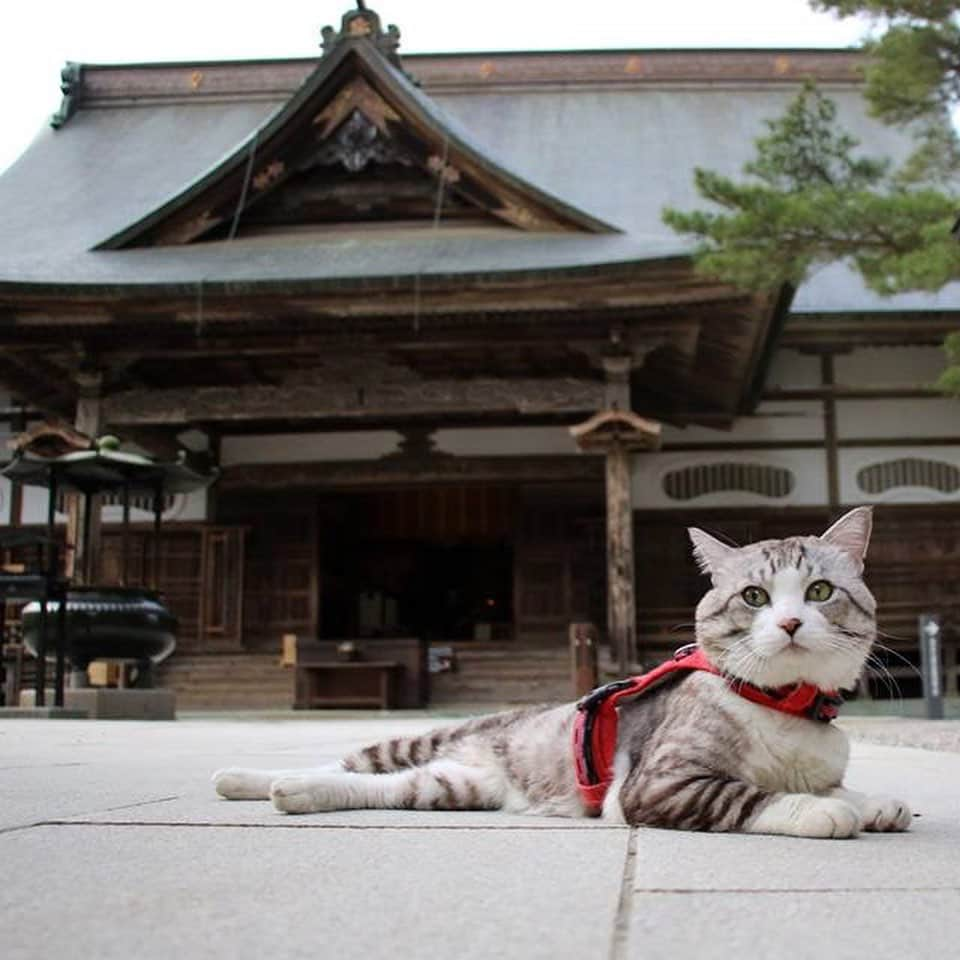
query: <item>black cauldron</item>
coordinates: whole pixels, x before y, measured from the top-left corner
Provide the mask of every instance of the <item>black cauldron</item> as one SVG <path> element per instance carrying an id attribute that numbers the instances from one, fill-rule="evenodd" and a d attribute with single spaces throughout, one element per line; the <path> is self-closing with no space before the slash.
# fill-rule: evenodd
<path id="1" fill-rule="evenodd" d="M 178 621 L 160 601 L 157 593 L 141 588 L 101 587 L 77 587 L 68 590 L 66 605 L 66 658 L 76 670 L 85 670 L 89 663 L 98 659 L 136 660 L 159 663 L 174 651 Z M 39 646 L 41 602 L 33 601 L 25 606 L 22 612 L 24 646 L 36 656 Z M 56 654 L 58 601 L 49 601 L 47 606 L 46 657 L 52 659 Z"/>

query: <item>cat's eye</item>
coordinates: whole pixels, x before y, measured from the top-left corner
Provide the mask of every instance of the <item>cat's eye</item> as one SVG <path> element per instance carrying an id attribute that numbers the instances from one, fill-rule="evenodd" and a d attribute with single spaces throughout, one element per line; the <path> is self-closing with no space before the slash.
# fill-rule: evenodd
<path id="1" fill-rule="evenodd" d="M 747 586 L 741 593 L 742 598 L 749 606 L 756 607 L 761 607 L 769 604 L 770 598 L 767 592 L 762 588 L 755 586 Z"/>
<path id="2" fill-rule="evenodd" d="M 819 602 L 823 602 L 829 599 L 832 595 L 834 591 L 833 585 L 829 582 L 825 580 L 820 580 L 811 584 L 807 589 L 805 595 L 805 599 L 809 601 Z"/>

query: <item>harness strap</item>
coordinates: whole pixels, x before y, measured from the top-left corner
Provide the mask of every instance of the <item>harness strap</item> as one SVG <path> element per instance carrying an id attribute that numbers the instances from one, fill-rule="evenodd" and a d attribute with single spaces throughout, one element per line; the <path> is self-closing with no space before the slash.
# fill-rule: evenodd
<path id="1" fill-rule="evenodd" d="M 613 762 L 616 748 L 618 725 L 618 706 L 625 700 L 635 698 L 666 682 L 696 670 L 721 675 L 696 644 L 692 644 L 677 651 L 673 658 L 644 674 L 613 682 L 598 688 L 579 701 L 573 729 L 574 762 L 578 787 L 585 806 L 592 815 L 599 814 L 607 791 L 613 779 Z M 775 690 L 767 690 L 730 678 L 725 678 L 730 689 L 747 700 L 793 716 L 804 716 L 819 722 L 831 722 L 838 714 L 842 698 L 836 691 L 823 691 L 811 683 L 797 684 Z"/>

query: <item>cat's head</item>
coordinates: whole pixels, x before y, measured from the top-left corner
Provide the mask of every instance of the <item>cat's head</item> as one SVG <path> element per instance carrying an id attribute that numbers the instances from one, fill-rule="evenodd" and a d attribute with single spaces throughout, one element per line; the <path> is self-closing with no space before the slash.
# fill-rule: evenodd
<path id="1" fill-rule="evenodd" d="M 725 673 L 765 688 L 807 681 L 825 689 L 853 688 L 876 635 L 874 599 L 861 577 L 871 529 L 871 508 L 859 507 L 846 514 L 821 535 L 764 541 L 737 548 L 726 545 L 698 528 L 689 530 L 696 558 L 702 570 L 711 576 L 712 588 L 701 600 L 696 611 L 697 640 L 710 660 Z"/>

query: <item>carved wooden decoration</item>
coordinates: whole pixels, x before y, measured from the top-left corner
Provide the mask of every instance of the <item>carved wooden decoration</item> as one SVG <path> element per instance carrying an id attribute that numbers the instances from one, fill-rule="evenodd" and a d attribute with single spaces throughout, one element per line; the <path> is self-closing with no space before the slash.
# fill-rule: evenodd
<path id="1" fill-rule="evenodd" d="M 661 424 L 641 417 L 631 411 L 615 410 L 602 410 L 583 423 L 571 427 L 570 432 L 580 448 L 586 451 L 606 452 L 613 444 L 619 444 L 628 450 L 654 450 L 660 448 Z"/>
<path id="2" fill-rule="evenodd" d="M 26 453 L 45 458 L 55 458 L 68 453 L 92 449 L 93 441 L 90 436 L 65 423 L 45 421 L 35 425 L 22 433 L 8 440 L 8 446 L 17 453 Z"/>
<path id="3" fill-rule="evenodd" d="M 429 220 L 436 225 L 467 215 L 526 231 L 608 233 L 617 231 L 514 176 L 458 136 L 403 71 L 396 52 L 400 33 L 392 26 L 383 31 L 378 15 L 362 7 L 345 14 L 340 31 L 324 30 L 324 58 L 286 106 L 218 166 L 161 207 L 102 242 L 97 249 L 231 239 L 244 234 L 244 228 L 317 226 L 333 222 Z M 431 197 L 431 203 L 405 201 L 410 187 L 403 170 L 417 171 L 421 180 L 414 189 Z M 289 187 L 293 194 L 278 200 L 275 195 Z M 321 195 L 326 203 L 300 202 Z M 356 178 L 345 184 L 339 179 L 343 173 Z"/>

